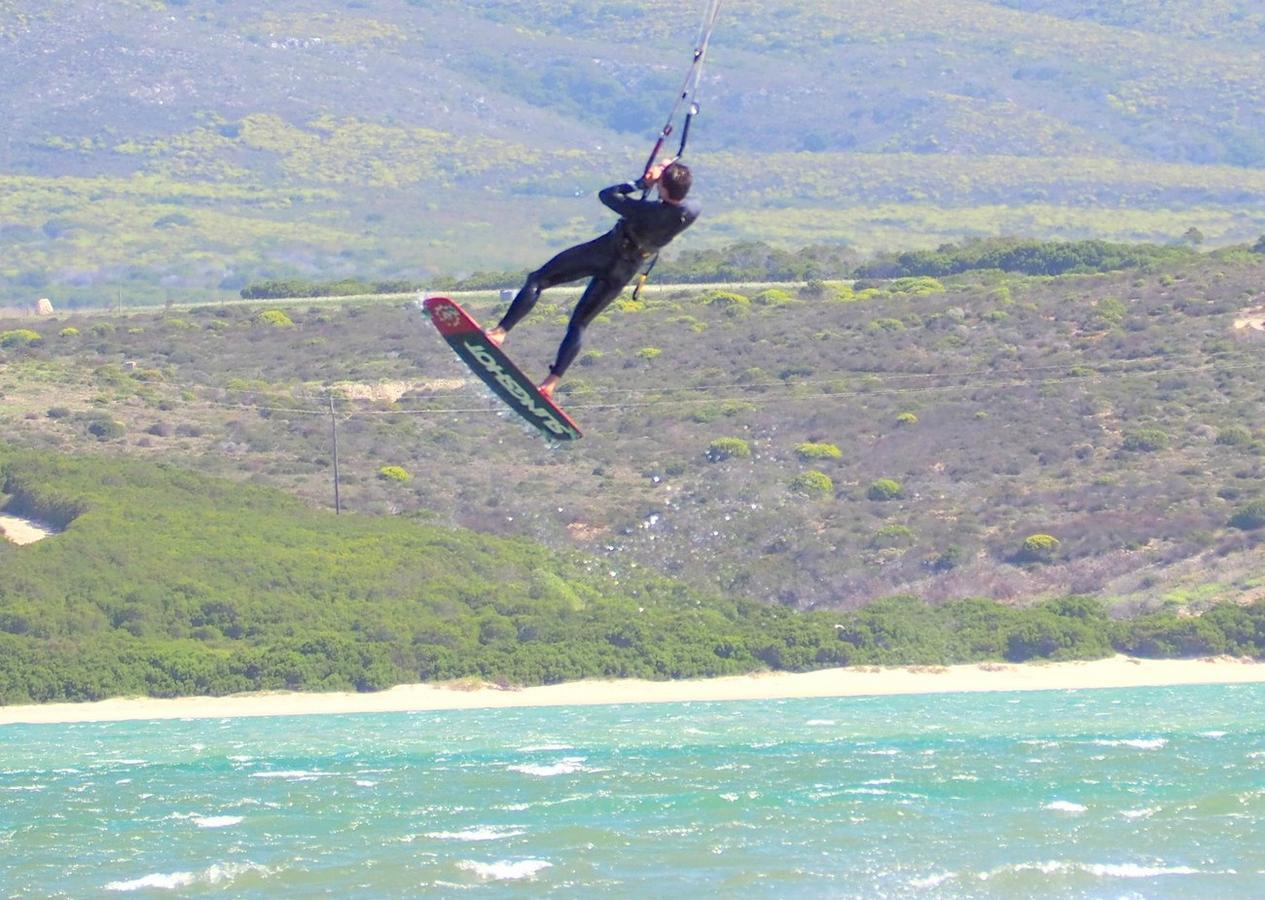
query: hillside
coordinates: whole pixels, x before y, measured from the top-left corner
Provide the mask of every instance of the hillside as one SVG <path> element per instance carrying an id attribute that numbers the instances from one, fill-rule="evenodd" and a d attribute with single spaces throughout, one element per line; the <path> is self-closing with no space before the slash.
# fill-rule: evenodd
<path id="1" fill-rule="evenodd" d="M 59 306 L 219 299 L 253 280 L 295 276 L 421 279 L 526 266 L 608 222 L 592 193 L 610 181 L 636 174 L 688 62 L 699 11 L 669 3 L 413 0 L 298 0 L 264 8 L 239 0 L 206 5 L 162 0 L 11 0 L 0 8 L 0 193 L 0 306 L 23 307 L 46 295 Z M 828 241 L 868 252 L 997 234 L 1169 241 L 1196 227 L 1212 246 L 1250 240 L 1265 230 L 1265 101 L 1260 84 L 1265 33 L 1257 3 L 1138 0 L 1119 4 L 969 0 L 857 2 L 728 0 L 714 41 L 690 155 L 708 214 L 687 242 L 695 250 L 754 238 L 792 247 Z"/>
<path id="2" fill-rule="evenodd" d="M 880 601 L 851 616 L 794 612 L 775 606 L 691 591 L 682 584 L 646 574 L 616 574 L 582 556 L 403 519 L 337 516 L 307 508 L 275 491 L 206 478 L 170 465 L 84 457 L 51 459 L 0 447 L 0 508 L 53 520 L 64 530 L 34 546 L 0 545 L 0 704 L 132 696 L 216 695 L 255 690 L 377 690 L 404 682 L 458 680 L 451 688 L 491 681 L 505 688 L 585 678 L 686 678 L 771 669 L 801 670 L 855 664 L 1094 659 L 1119 651 L 1152 656 L 1265 653 L 1265 600 L 1248 607 L 1223 605 L 1194 621 L 1160 614 L 1114 623 L 1093 600 L 1069 597 L 1022 610 L 973 599 L 931 607 L 912 597 Z"/>
<path id="3" fill-rule="evenodd" d="M 1198 610 L 1220 600 L 1246 601 L 1262 596 L 1260 502 L 1265 495 L 1260 374 L 1265 308 L 1262 255 L 1240 249 L 1141 271 L 1046 278 L 971 271 L 954 277 L 719 291 L 658 285 L 638 305 L 623 300 L 599 320 L 559 396 L 588 432 L 575 446 L 550 447 L 505 418 L 404 298 L 284 305 L 223 304 L 159 312 L 0 322 L 0 425 L 9 441 L 34 450 L 165 460 L 241 481 L 278 487 L 325 507 L 333 506 L 332 426 L 337 425 L 342 504 L 359 515 L 410 516 L 586 554 L 620 579 L 646 570 L 680 579 L 695 589 L 803 609 L 850 609 L 899 593 L 934 601 L 979 597 L 1020 604 L 1072 594 L 1096 596 L 1119 610 Z M 547 296 L 507 346 L 531 373 L 542 373 L 563 328 L 570 296 Z M 489 297 L 463 298 L 484 319 L 500 306 Z"/>

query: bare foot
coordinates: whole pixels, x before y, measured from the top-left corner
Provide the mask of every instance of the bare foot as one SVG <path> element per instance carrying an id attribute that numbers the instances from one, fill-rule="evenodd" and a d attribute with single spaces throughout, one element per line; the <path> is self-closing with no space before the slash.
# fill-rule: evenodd
<path id="1" fill-rule="evenodd" d="M 485 330 L 484 334 L 488 341 L 494 346 L 498 348 L 502 346 L 507 336 L 506 330 L 498 326 Z"/>
<path id="2" fill-rule="evenodd" d="M 555 390 L 560 380 L 560 377 L 551 373 L 538 387 L 539 392 L 548 399 L 552 399 Z"/>

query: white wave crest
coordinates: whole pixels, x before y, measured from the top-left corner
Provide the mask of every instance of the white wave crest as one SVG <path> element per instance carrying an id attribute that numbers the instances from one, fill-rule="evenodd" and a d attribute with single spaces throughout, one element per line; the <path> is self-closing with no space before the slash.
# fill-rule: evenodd
<path id="1" fill-rule="evenodd" d="M 937 887 L 947 881 L 949 881 L 957 877 L 956 873 L 950 872 L 929 876 L 925 878 L 915 879 L 910 882 L 910 886 L 916 890 L 925 890 Z"/>
<path id="2" fill-rule="evenodd" d="M 567 757 L 552 765 L 523 764 L 507 766 L 508 770 L 539 777 L 550 777 L 560 775 L 571 774 L 585 770 L 584 763 L 585 757 Z"/>
<path id="3" fill-rule="evenodd" d="M 212 829 L 230 827 L 240 824 L 244 820 L 244 816 L 223 815 L 219 816 L 194 816 L 193 821 L 196 826 L 200 828 Z"/>
<path id="4" fill-rule="evenodd" d="M 178 872 L 169 874 L 150 874 L 134 880 L 111 882 L 105 885 L 105 890 L 119 892 L 129 892 L 137 890 L 152 889 L 171 890 L 192 885 L 197 880 L 193 872 Z"/>
<path id="5" fill-rule="evenodd" d="M 1061 812 L 1074 813 L 1081 813 L 1087 811 L 1087 807 L 1081 804 L 1063 800 L 1055 800 L 1045 805 L 1043 808 L 1048 810 Z"/>
<path id="6" fill-rule="evenodd" d="M 284 770 L 282 771 L 268 771 L 251 773 L 249 777 L 262 779 L 273 778 L 297 781 L 307 781 L 316 780 L 324 776 L 327 773 L 317 771 L 295 770 Z"/>
<path id="7" fill-rule="evenodd" d="M 502 840 L 527 834 L 522 830 L 510 830 L 500 831 L 490 828 L 474 828 L 461 831 L 451 832 L 435 832 L 427 833 L 427 837 L 440 840 L 467 841 L 489 841 Z"/>
<path id="8" fill-rule="evenodd" d="M 1101 877 L 1124 878 L 1149 878 L 1165 876 L 1186 875 L 1198 874 L 1199 870 L 1185 866 L 1166 867 L 1160 866 L 1148 866 L 1130 863 L 1114 864 L 1085 864 L 1081 868 L 1090 874 Z"/>
<path id="9" fill-rule="evenodd" d="M 1131 863 L 1078 863 L 1062 861 L 1044 861 L 1007 865 L 977 875 L 979 880 L 989 880 L 1000 875 L 1036 872 L 1046 875 L 1081 873 L 1101 878 L 1116 878 L 1120 879 L 1149 878 L 1198 874 L 1200 870 L 1185 866 L 1166 866 Z"/>
<path id="10" fill-rule="evenodd" d="M 1097 740 L 1093 742 L 1096 746 L 1117 747 L 1122 746 L 1145 750 L 1154 750 L 1161 749 L 1168 744 L 1168 739 L 1162 738 L 1149 739 L 1141 738 L 1133 739 L 1107 739 Z"/>
<path id="11" fill-rule="evenodd" d="M 174 890 L 195 885 L 220 885 L 232 882 L 244 874 L 257 873 L 267 876 L 273 871 L 266 867 L 252 863 L 233 863 L 231 864 L 215 864 L 199 873 L 188 872 L 162 873 L 155 873 L 131 880 L 110 882 L 105 885 L 105 890 L 116 892 L 130 892 L 140 890 Z"/>
<path id="12" fill-rule="evenodd" d="M 549 861 L 531 859 L 517 861 L 505 860 L 489 863 L 482 863 L 474 861 L 460 861 L 458 867 L 474 873 L 479 877 L 486 880 L 515 880 L 534 879 L 538 873 L 552 866 Z"/>
<path id="13" fill-rule="evenodd" d="M 554 752 L 565 751 L 575 749 L 571 745 L 560 743 L 548 743 L 539 745 L 531 745 L 518 748 L 518 752 L 530 753 L 531 752 Z"/>

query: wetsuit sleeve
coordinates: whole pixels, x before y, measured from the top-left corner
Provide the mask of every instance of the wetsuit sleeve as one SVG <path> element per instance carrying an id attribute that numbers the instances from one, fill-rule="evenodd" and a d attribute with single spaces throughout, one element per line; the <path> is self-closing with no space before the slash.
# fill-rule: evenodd
<path id="1" fill-rule="evenodd" d="M 623 183 L 603 189 L 599 194 L 599 198 L 603 204 L 621 216 L 635 215 L 635 209 L 643 202 L 632 198 L 628 196 L 639 189 L 635 183 Z"/>

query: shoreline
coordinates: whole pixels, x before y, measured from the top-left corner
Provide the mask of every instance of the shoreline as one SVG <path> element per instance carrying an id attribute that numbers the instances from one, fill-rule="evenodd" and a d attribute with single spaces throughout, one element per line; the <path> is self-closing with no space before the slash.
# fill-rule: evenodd
<path id="1" fill-rule="evenodd" d="M 1265 663 L 1235 658 L 1156 660 L 1118 656 L 1096 661 L 1016 664 L 990 663 L 943 666 L 867 667 L 832 669 L 806 673 L 765 673 L 683 681 L 593 680 L 517 689 L 459 684 L 412 684 L 372 693 L 267 692 L 216 697 L 192 697 L 168 699 L 118 698 L 100 701 L 0 707 L 0 726 L 20 724 L 59 724 L 153 720 L 434 711 L 640 703 L 713 702 L 923 694 L 1102 689 L 1212 684 L 1265 683 Z"/>

